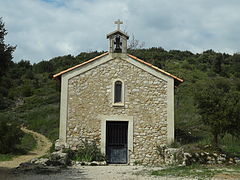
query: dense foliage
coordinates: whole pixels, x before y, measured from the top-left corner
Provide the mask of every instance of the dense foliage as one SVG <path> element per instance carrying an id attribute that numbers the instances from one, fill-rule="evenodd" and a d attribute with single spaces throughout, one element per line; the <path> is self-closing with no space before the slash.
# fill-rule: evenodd
<path id="1" fill-rule="evenodd" d="M 7 94 L 6 89 L 3 88 L 6 82 L 7 83 L 5 79 L 4 80 L 4 76 L 7 71 L 9 67 L 12 63 L 12 53 L 15 49 L 16 48 L 7 44 L 5 44 L 4 37 L 5 39 L 5 35 L 7 35 L 7 32 L 4 26 L 4 23 L 2 22 L 2 18 L 0 18 L 0 108 L 2 108 L 7 107 L 7 103 L 5 97 L 3 96 Z"/>
<path id="2" fill-rule="evenodd" d="M 178 140 L 187 143 L 201 139 L 205 136 L 211 136 L 211 132 L 208 125 L 207 120 L 197 108 L 196 97 L 197 92 L 202 92 L 208 81 L 214 81 L 217 79 L 224 84 L 228 82 L 231 84 L 228 101 L 224 101 L 225 106 L 234 102 L 229 100 L 234 98 L 240 89 L 240 75 L 237 67 L 240 67 L 240 55 L 236 54 L 232 55 L 217 53 L 211 50 L 206 51 L 200 54 L 194 54 L 188 51 L 181 51 L 175 50 L 167 51 L 161 48 L 152 48 L 148 49 L 142 49 L 130 50 L 130 53 L 151 63 L 179 77 L 184 79 L 184 83 L 180 84 L 175 90 L 175 107 L 176 133 Z M 85 61 L 98 55 L 104 52 L 91 52 L 87 53 L 81 53 L 76 57 L 69 55 L 54 58 L 47 61 L 42 61 L 36 64 L 32 64 L 28 61 L 22 60 L 17 63 L 12 63 L 8 71 L 2 78 L 5 85 L 1 87 L 1 93 L 5 98 L 4 106 L 1 106 L 0 117 L 3 116 L 11 120 L 24 124 L 30 128 L 46 135 L 53 140 L 58 137 L 59 106 L 60 86 L 59 80 L 53 80 L 52 75 L 62 70 Z M 234 112 L 238 112 L 238 106 L 235 106 Z M 232 121 L 238 122 L 240 118 L 236 118 Z M 215 89 L 211 87 L 212 93 L 215 94 Z M 232 118 L 233 114 L 231 116 L 225 118 Z M 233 131 L 226 131 L 227 133 Z M 221 62 L 219 59 L 221 56 Z"/>
<path id="3" fill-rule="evenodd" d="M 7 98 L 4 96 L 7 94 L 7 90 L 3 86 L 8 83 L 6 81 L 4 78 L 4 74 L 5 75 L 9 67 L 12 63 L 12 52 L 14 51 L 15 47 L 5 44 L 4 39 L 7 32 L 5 28 L 1 18 L 0 19 L 0 108 L 6 108 L 8 103 Z M 23 135 L 23 134 L 19 127 L 15 125 L 15 122 L 9 122 L 4 118 L 0 120 L 0 153 L 9 153 L 14 151 L 17 149 L 17 145 L 21 143 L 21 139 Z"/>
<path id="4" fill-rule="evenodd" d="M 199 88 L 195 96 L 195 101 L 200 114 L 202 118 L 201 119 L 203 123 L 210 127 L 210 131 L 214 138 L 214 142 L 215 146 L 218 146 L 218 140 L 220 135 L 223 136 L 227 133 L 237 136 L 239 132 L 240 126 L 240 92 L 238 88 L 235 83 L 228 79 L 218 78 L 212 78 L 214 79 L 207 80 L 199 86 Z"/>
<path id="5" fill-rule="evenodd" d="M 17 145 L 21 143 L 21 138 L 23 137 L 23 133 L 19 127 L 15 124 L 9 124 L 5 121 L 1 120 L 0 123 L 0 154 L 4 154 L 14 152 L 16 152 L 17 148 Z"/>

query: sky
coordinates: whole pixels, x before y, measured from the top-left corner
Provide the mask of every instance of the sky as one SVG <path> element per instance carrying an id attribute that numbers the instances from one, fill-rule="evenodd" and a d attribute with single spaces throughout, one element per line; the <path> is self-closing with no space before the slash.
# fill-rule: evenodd
<path id="1" fill-rule="evenodd" d="M 240 52 L 240 0 L 0 0 L 0 16 L 5 24 L 8 33 L 5 38 L 5 42 L 11 45 L 18 45 L 13 55 L 15 63 L 21 60 L 28 60 L 32 63 L 36 63 L 44 60 L 48 60 L 54 57 L 66 55 L 70 54 L 75 56 L 82 52 L 101 51 L 108 51 L 108 41 L 105 36 L 116 29 L 115 20 L 120 19 L 122 20 L 121 30 L 126 31 L 130 37 L 134 37 L 145 44 L 144 48 L 157 47 L 161 47 L 167 50 L 187 50 L 196 53 L 200 53 L 206 50 L 212 49 L 217 52 L 223 52 L 231 54 Z"/>

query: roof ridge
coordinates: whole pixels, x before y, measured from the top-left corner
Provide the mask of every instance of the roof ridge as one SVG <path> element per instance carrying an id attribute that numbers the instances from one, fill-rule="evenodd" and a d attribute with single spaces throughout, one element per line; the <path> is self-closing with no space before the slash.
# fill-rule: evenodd
<path id="1" fill-rule="evenodd" d="M 60 72 L 54 75 L 53 74 L 53 78 L 55 78 L 67 72 L 82 66 L 93 61 L 102 57 L 109 54 L 109 52 L 105 52 L 107 53 L 104 53 L 91 59 L 79 64 L 67 69 Z"/>
<path id="2" fill-rule="evenodd" d="M 178 78 L 178 77 L 167 72 L 161 69 L 156 66 L 153 65 L 149 63 L 144 61 L 144 60 L 137 58 L 137 57 L 130 54 L 127 54 L 128 56 L 140 62 L 141 63 L 142 63 L 156 70 L 160 71 L 160 72 L 165 74 L 181 82 L 183 82 L 183 79 Z"/>
<path id="3" fill-rule="evenodd" d="M 167 72 L 149 63 L 130 54 L 128 54 L 126 55 L 133 59 L 138 61 L 139 62 L 148 66 L 160 72 L 177 80 L 180 82 L 183 82 L 183 79 L 178 78 L 178 77 Z M 79 64 L 67 69 L 60 72 L 54 75 L 53 74 L 53 78 L 55 78 L 65 73 L 82 66 L 98 59 L 109 54 L 109 52 L 105 52 L 107 53 L 104 53 L 89 60 Z"/>

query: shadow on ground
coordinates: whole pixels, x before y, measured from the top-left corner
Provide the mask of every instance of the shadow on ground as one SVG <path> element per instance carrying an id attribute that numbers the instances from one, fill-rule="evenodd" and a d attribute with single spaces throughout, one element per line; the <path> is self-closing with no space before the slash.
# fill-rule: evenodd
<path id="1" fill-rule="evenodd" d="M 57 173 L 45 174 L 37 174 L 29 172 L 16 172 L 14 167 L 13 169 L 10 168 L 0 167 L 0 180 L 74 180 L 78 179 L 82 180 L 86 180 L 88 178 L 85 178 L 83 173 L 80 169 L 76 169 L 70 168 L 62 169 L 61 172 Z"/>

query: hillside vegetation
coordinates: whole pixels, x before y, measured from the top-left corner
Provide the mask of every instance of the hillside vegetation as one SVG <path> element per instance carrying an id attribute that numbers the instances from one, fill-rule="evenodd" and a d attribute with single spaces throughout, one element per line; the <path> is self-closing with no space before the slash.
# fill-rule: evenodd
<path id="1" fill-rule="evenodd" d="M 53 74 L 84 61 L 81 59 L 90 59 L 102 53 L 94 52 L 92 53 L 82 53 L 76 57 L 69 55 L 67 56 L 54 58 L 49 61 L 42 61 L 33 65 L 28 61 L 23 60 L 17 63 L 12 62 L 4 76 L 1 77 L 0 100 L 0 119 L 4 119 L 10 122 L 14 122 L 28 127 L 28 128 L 41 133 L 54 140 L 58 137 L 59 111 L 60 83 L 52 78 Z"/>
<path id="2" fill-rule="evenodd" d="M 42 61 L 33 65 L 28 61 L 23 60 L 17 63 L 12 62 L 7 72 L 1 77 L 0 100 L 0 119 L 4 119 L 22 124 L 33 130 L 41 133 L 53 140 L 57 139 L 58 135 L 59 112 L 60 90 L 60 82 L 52 78 L 52 75 L 62 70 L 83 62 L 103 53 L 104 52 L 83 52 L 75 57 L 70 55 L 52 58 L 48 61 Z M 200 121 L 200 116 L 194 102 L 194 96 L 199 86 L 210 79 L 221 78 L 230 82 L 236 86 L 236 90 L 240 92 L 240 54 L 231 55 L 223 53 L 217 53 L 212 50 L 206 51 L 200 54 L 194 54 L 188 51 L 171 50 L 167 51 L 161 48 L 151 48 L 149 49 L 140 49 L 130 50 L 130 53 L 183 79 L 184 83 L 180 84 L 175 90 L 175 110 L 176 132 L 178 140 L 184 143 L 188 143 L 192 141 L 203 140 L 204 136 L 209 137 L 209 128 Z"/>

